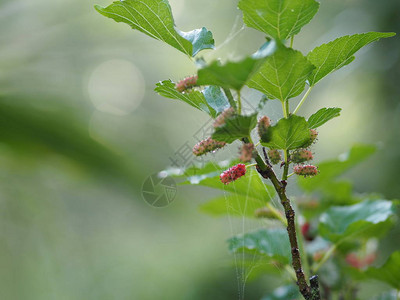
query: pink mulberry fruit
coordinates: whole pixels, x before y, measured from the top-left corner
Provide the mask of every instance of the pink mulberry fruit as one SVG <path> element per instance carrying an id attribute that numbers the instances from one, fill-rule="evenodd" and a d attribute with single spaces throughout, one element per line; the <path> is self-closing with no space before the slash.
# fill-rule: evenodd
<path id="1" fill-rule="evenodd" d="M 226 120 L 233 116 L 235 113 L 235 112 L 234 108 L 230 107 L 230 108 L 225 109 L 215 120 L 213 124 L 214 128 L 224 125 L 226 122 Z"/>
<path id="2" fill-rule="evenodd" d="M 227 144 L 224 142 L 213 140 L 212 138 L 208 138 L 198 143 L 194 146 L 192 151 L 195 156 L 200 156 L 206 154 L 206 153 L 214 151 L 225 146 Z"/>
<path id="3" fill-rule="evenodd" d="M 303 163 L 307 161 L 309 161 L 313 159 L 313 155 L 311 151 L 304 149 L 298 149 L 291 154 L 291 161 L 295 163 Z"/>
<path id="4" fill-rule="evenodd" d="M 253 157 L 254 151 L 254 144 L 250 143 L 246 144 L 243 144 L 243 145 L 240 150 L 240 161 L 245 162 L 250 162 Z"/>
<path id="5" fill-rule="evenodd" d="M 258 126 L 257 128 L 260 139 L 263 135 L 267 133 L 268 129 L 271 125 L 271 121 L 269 117 L 265 116 L 263 116 L 258 122 Z"/>
<path id="6" fill-rule="evenodd" d="M 316 166 L 310 165 L 298 165 L 293 168 L 295 174 L 300 175 L 306 177 L 310 177 L 314 176 L 318 174 L 318 170 Z"/>
<path id="7" fill-rule="evenodd" d="M 278 164 L 281 160 L 281 156 L 280 152 L 276 149 L 272 149 L 268 151 L 268 156 L 270 160 L 271 163 L 274 164 Z"/>
<path id="8" fill-rule="evenodd" d="M 183 92 L 187 90 L 196 86 L 197 86 L 197 82 L 198 76 L 196 75 L 188 77 L 187 77 L 177 83 L 175 87 L 178 92 Z"/>
<path id="9" fill-rule="evenodd" d="M 245 175 L 246 171 L 246 168 L 244 164 L 239 164 L 232 167 L 225 171 L 220 175 L 220 179 L 222 183 L 227 184 L 236 180 L 241 177 Z"/>

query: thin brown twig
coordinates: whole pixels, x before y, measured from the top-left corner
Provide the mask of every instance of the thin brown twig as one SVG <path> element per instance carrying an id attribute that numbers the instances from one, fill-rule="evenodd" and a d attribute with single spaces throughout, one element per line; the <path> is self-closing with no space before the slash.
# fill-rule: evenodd
<path id="1" fill-rule="evenodd" d="M 297 280 L 297 284 L 302 295 L 308 300 L 321 300 L 318 284 L 318 277 L 314 276 L 310 278 L 310 285 L 308 285 L 302 266 L 301 258 L 297 238 L 295 222 L 295 213 L 292 207 L 289 199 L 286 194 L 286 188 L 287 182 L 284 180 L 280 181 L 269 163 L 264 147 L 263 149 L 264 155 L 266 158 L 266 164 L 262 159 L 258 153 L 256 157 L 257 167 L 258 172 L 265 178 L 271 181 L 280 199 L 281 203 L 284 208 L 287 221 L 287 229 L 291 247 L 292 265 L 295 271 Z"/>

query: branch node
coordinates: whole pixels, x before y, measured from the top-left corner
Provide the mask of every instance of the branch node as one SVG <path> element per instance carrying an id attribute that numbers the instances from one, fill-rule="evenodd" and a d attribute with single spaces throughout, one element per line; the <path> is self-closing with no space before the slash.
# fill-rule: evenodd
<path id="1" fill-rule="evenodd" d="M 293 256 L 294 255 L 298 255 L 299 253 L 299 249 L 297 248 L 293 248 L 291 249 L 292 251 Z"/>
<path id="2" fill-rule="evenodd" d="M 303 272 L 303 270 L 301 269 L 297 269 L 295 272 L 298 274 L 302 274 Z"/>
<path id="3" fill-rule="evenodd" d="M 285 214 L 288 219 L 290 218 L 294 218 L 295 217 L 295 213 L 293 209 L 288 209 L 290 210 L 286 210 Z"/>

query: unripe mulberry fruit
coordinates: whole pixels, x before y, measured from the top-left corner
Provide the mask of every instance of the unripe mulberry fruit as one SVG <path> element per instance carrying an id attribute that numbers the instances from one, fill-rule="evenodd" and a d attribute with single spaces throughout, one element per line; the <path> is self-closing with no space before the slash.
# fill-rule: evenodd
<path id="1" fill-rule="evenodd" d="M 239 164 L 232 167 L 225 171 L 220 175 L 220 179 L 222 183 L 227 184 L 236 180 L 241 177 L 245 175 L 246 171 L 246 168 L 244 164 Z"/>
<path id="2" fill-rule="evenodd" d="M 310 177 L 314 176 L 318 174 L 318 170 L 316 166 L 310 165 L 298 165 L 293 168 L 295 174 L 300 175 L 306 177 Z"/>
<path id="3" fill-rule="evenodd" d="M 271 121 L 269 117 L 265 116 L 263 116 L 258 122 L 258 126 L 257 128 L 260 139 L 263 135 L 267 133 L 268 129 L 271 125 Z"/>
<path id="4" fill-rule="evenodd" d="M 195 156 L 200 156 L 206 154 L 206 153 L 214 151 L 225 146 L 226 144 L 225 142 L 217 141 L 209 137 L 210 138 L 204 139 L 206 140 L 201 141 L 194 146 L 192 151 Z"/>
<path id="5" fill-rule="evenodd" d="M 269 159 L 272 164 L 278 164 L 281 160 L 281 156 L 280 152 L 276 149 L 272 149 L 268 151 L 268 155 Z"/>
<path id="6" fill-rule="evenodd" d="M 197 82 L 198 76 L 196 75 L 188 77 L 187 77 L 183 79 L 176 83 L 175 87 L 178 92 L 183 92 L 196 86 L 197 86 Z"/>
<path id="7" fill-rule="evenodd" d="M 311 139 L 312 143 L 316 141 L 314 140 L 316 140 L 318 136 L 318 132 L 314 129 L 310 129 Z"/>
<path id="8" fill-rule="evenodd" d="M 254 144 L 250 143 L 246 144 L 243 144 L 240 150 L 240 158 L 239 156 L 240 161 L 245 162 L 250 162 L 253 157 L 255 146 L 254 148 Z"/>
<path id="9" fill-rule="evenodd" d="M 310 146 L 316 142 L 318 136 L 318 132 L 314 129 L 310 129 L 310 140 L 304 145 L 302 146 L 305 147 L 305 148 Z"/>
<path id="10" fill-rule="evenodd" d="M 235 112 L 234 108 L 230 107 L 226 109 L 215 119 L 215 120 L 213 124 L 214 128 L 224 125 L 226 122 L 226 120 L 233 116 L 235 113 Z"/>
<path id="11" fill-rule="evenodd" d="M 291 161 L 294 163 L 298 163 L 300 164 L 313 159 L 313 155 L 311 151 L 304 149 L 298 149 L 291 154 Z"/>

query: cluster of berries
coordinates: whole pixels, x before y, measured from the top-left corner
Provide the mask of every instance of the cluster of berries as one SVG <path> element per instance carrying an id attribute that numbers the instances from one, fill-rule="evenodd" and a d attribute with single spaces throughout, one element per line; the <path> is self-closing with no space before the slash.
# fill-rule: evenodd
<path id="1" fill-rule="evenodd" d="M 224 147 L 227 144 L 224 142 L 214 140 L 210 137 L 206 139 L 201 141 L 194 146 L 192 151 L 195 156 L 200 156 L 206 154 L 206 153 L 215 151 L 220 148 Z M 227 119 L 231 117 L 235 112 L 233 108 L 229 108 L 225 110 L 215 119 L 213 126 L 216 127 L 214 128 L 224 125 Z"/>
<path id="2" fill-rule="evenodd" d="M 228 119 L 234 115 L 235 113 L 235 112 L 234 108 L 231 107 L 226 109 L 214 120 L 213 127 L 215 128 L 219 127 L 225 124 L 227 119 Z"/>
<path id="3" fill-rule="evenodd" d="M 243 176 L 246 174 L 246 166 L 243 164 L 238 164 L 234 166 L 225 171 L 220 175 L 220 179 L 222 183 L 227 184 L 234 181 Z"/>
<path id="4" fill-rule="evenodd" d="M 258 122 L 257 128 L 260 139 L 261 138 L 267 133 L 269 128 L 271 125 L 271 121 L 269 117 L 265 116 L 263 116 Z"/>
<path id="5" fill-rule="evenodd" d="M 277 164 L 282 161 L 281 155 L 279 151 L 280 150 L 274 149 L 270 149 L 267 153 L 271 163 L 275 165 L 276 164 Z"/>
<path id="6" fill-rule="evenodd" d="M 310 140 L 302 147 L 307 148 L 311 146 L 316 143 L 318 136 L 318 132 L 314 129 L 310 129 Z"/>
<path id="7" fill-rule="evenodd" d="M 296 175 L 298 175 L 306 177 L 311 177 L 317 175 L 319 171 L 317 167 L 313 165 L 308 164 L 304 165 L 301 165 L 304 163 L 312 160 L 313 158 L 313 153 L 309 150 L 304 148 L 302 149 L 298 149 L 293 152 L 292 153 L 290 158 L 292 162 L 297 164 L 299 164 L 295 166 L 293 170 Z M 305 147 L 309 147 L 315 143 L 317 139 L 318 135 L 318 132 L 314 129 L 310 129 L 310 140 L 305 146 Z"/>
<path id="8" fill-rule="evenodd" d="M 318 168 L 312 165 L 304 165 L 302 164 L 313 159 L 313 155 L 311 151 L 306 148 L 310 146 L 315 143 L 318 135 L 317 131 L 313 129 L 310 129 L 310 141 L 304 146 L 305 148 L 293 151 L 290 157 L 291 162 L 296 164 L 293 170 L 295 174 L 306 177 L 314 176 L 318 174 Z M 223 147 L 227 144 L 221 141 L 216 141 L 210 137 L 196 144 L 193 149 L 193 154 L 196 156 L 200 156 Z M 246 169 L 244 164 L 238 164 L 223 172 L 220 176 L 221 181 L 225 184 L 232 182 L 245 175 Z M 255 153 L 255 146 L 251 143 L 246 143 L 240 149 L 240 160 L 246 163 L 251 161 Z M 214 121 L 213 126 L 215 128 L 222 126 L 227 122 L 225 121 L 235 115 L 235 109 L 231 107 L 223 111 Z M 260 139 L 267 134 L 272 122 L 269 117 L 264 116 L 258 120 L 257 129 Z M 191 77 L 188 77 L 176 84 L 176 89 L 181 92 L 186 90 L 189 88 L 196 86 L 197 79 L 196 75 Z M 276 149 L 270 149 L 268 152 L 269 161 L 273 164 L 277 164 L 282 161 L 281 153 Z"/>
<path id="9" fill-rule="evenodd" d="M 311 151 L 306 149 L 298 149 L 294 151 L 293 151 L 291 155 L 291 161 L 294 163 L 301 164 L 305 162 L 309 161 L 313 159 L 313 155 Z"/>
<path id="10" fill-rule="evenodd" d="M 188 77 L 187 77 L 181 80 L 177 83 L 176 83 L 175 87 L 177 91 L 182 93 L 183 92 L 187 90 L 197 86 L 197 82 L 198 76 L 196 75 Z"/>
<path id="11" fill-rule="evenodd" d="M 294 167 L 294 173 L 305 177 L 314 176 L 318 174 L 318 168 L 312 165 L 301 165 L 304 163 L 309 161 L 313 159 L 313 155 L 311 151 L 307 149 L 309 147 L 314 144 L 318 136 L 318 132 L 314 129 L 310 129 L 310 140 L 304 146 L 304 148 L 295 150 L 290 157 L 290 161 L 296 164 L 299 164 Z M 271 120 L 267 116 L 263 116 L 258 122 L 257 128 L 260 139 L 268 133 L 269 128 L 271 125 Z M 269 161 L 273 164 L 277 164 L 282 161 L 282 157 L 280 152 L 276 149 L 270 149 L 268 152 Z"/>
<path id="12" fill-rule="evenodd" d="M 201 141 L 194 146 L 192 151 L 195 156 L 200 156 L 206 154 L 206 153 L 214 151 L 225 146 L 227 144 L 224 142 L 213 140 L 212 138 L 208 138 L 202 141 Z"/>
<path id="13" fill-rule="evenodd" d="M 306 177 L 310 177 L 314 176 L 318 174 L 318 170 L 316 166 L 312 165 L 298 165 L 294 166 L 293 170 L 296 175 L 298 175 Z"/>
<path id="14" fill-rule="evenodd" d="M 254 144 L 250 143 L 246 143 L 245 145 L 244 143 L 240 149 L 240 158 L 239 156 L 240 161 L 245 162 L 250 162 L 251 160 L 254 156 L 255 152 L 254 153 L 255 148 Z"/>

